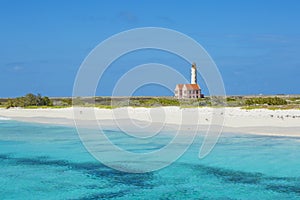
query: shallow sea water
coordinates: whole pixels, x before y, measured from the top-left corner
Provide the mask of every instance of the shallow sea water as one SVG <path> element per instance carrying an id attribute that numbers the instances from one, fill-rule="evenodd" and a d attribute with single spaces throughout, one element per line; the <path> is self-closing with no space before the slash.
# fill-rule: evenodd
<path id="1" fill-rule="evenodd" d="M 72 199 L 76 200 L 93 199 L 218 199 L 300 199 L 300 138 L 260 136 L 224 133 L 211 153 L 203 159 L 198 158 L 199 150 L 202 138 L 197 138 L 195 142 L 181 158 L 171 165 L 161 170 L 143 174 L 129 174 L 111 169 L 101 164 L 88 153 L 82 144 L 74 128 L 58 126 L 26 123 L 0 119 L 0 199 Z M 136 143 L 124 135 L 117 132 L 107 130 L 106 132 L 115 143 L 129 147 L 131 151 L 140 151 L 145 148 L 152 150 L 159 149 L 168 137 L 156 139 L 142 145 Z"/>

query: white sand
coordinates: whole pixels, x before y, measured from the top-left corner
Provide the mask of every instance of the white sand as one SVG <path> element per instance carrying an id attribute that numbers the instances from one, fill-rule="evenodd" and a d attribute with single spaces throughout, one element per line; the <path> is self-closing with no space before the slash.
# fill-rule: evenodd
<path id="1" fill-rule="evenodd" d="M 66 125 L 74 125 L 74 110 L 76 119 L 81 122 L 85 121 L 86 126 L 93 125 L 92 121 L 96 118 L 101 123 L 103 127 L 117 127 L 119 126 L 126 127 L 139 126 L 142 130 L 157 129 L 162 126 L 174 129 L 178 129 L 180 125 L 188 130 L 190 127 L 198 125 L 204 129 L 211 124 L 219 126 L 224 125 L 223 132 L 247 133 L 269 135 L 292 136 L 300 137 L 300 110 L 275 110 L 275 111 L 263 109 L 249 110 L 245 110 L 238 108 L 210 108 L 206 107 L 202 108 L 187 108 L 181 109 L 178 107 L 141 108 L 135 108 L 130 107 L 126 108 L 110 109 L 86 108 L 79 108 L 49 109 L 24 109 L 18 108 L 6 109 L 0 108 L 0 117 L 6 117 L 15 120 L 30 122 L 55 124 Z"/>

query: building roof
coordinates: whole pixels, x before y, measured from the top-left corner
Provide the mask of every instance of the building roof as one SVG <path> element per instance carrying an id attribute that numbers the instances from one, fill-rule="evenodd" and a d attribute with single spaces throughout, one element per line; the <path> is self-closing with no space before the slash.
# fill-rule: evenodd
<path id="1" fill-rule="evenodd" d="M 179 90 L 183 90 L 182 89 L 184 85 L 188 90 L 199 90 L 200 88 L 198 84 L 177 84 L 176 88 L 177 86 Z"/>
<path id="2" fill-rule="evenodd" d="M 180 90 L 182 90 L 184 84 L 177 84 L 176 87 L 177 88 Z"/>

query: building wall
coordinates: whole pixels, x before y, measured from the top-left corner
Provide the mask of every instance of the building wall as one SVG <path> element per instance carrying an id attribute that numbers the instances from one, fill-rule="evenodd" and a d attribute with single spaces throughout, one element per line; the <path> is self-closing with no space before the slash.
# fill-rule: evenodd
<path id="1" fill-rule="evenodd" d="M 184 93 L 184 98 L 201 98 L 201 94 L 200 90 L 185 90 Z"/>
<path id="2" fill-rule="evenodd" d="M 191 90 L 187 89 L 184 85 L 181 91 L 177 86 L 175 89 L 174 93 L 175 98 L 181 99 L 198 98 L 202 98 L 201 91 L 202 90 Z"/>
<path id="3" fill-rule="evenodd" d="M 178 85 L 177 85 L 174 92 L 175 93 L 175 97 L 179 99 L 183 98 L 182 97 L 182 90 L 179 89 Z"/>
<path id="4" fill-rule="evenodd" d="M 176 90 L 175 88 L 175 97 L 179 99 L 182 98 L 182 91 L 180 90 Z"/>

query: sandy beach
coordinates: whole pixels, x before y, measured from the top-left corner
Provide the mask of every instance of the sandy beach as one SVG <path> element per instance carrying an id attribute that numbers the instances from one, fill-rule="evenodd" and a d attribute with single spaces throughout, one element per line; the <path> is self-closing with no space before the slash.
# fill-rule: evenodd
<path id="1" fill-rule="evenodd" d="M 211 108 L 207 107 L 201 108 L 157 107 L 159 108 L 136 108 L 128 107 L 124 108 L 111 109 L 85 108 L 41 109 L 24 109 L 20 108 L 6 109 L 0 109 L 0 117 L 10 118 L 9 119 L 27 122 L 53 124 L 59 125 L 74 126 L 75 124 L 74 117 L 78 123 L 87 127 L 94 126 L 96 121 L 101 124 L 102 128 L 114 129 L 119 128 L 124 129 L 125 126 L 128 131 L 136 130 L 147 131 L 155 129 L 167 130 L 172 129 L 190 130 L 194 126 L 198 125 L 198 130 L 206 130 L 210 124 L 217 126 L 223 126 L 223 133 L 242 133 L 266 135 L 291 136 L 300 137 L 300 110 L 272 110 L 260 109 L 248 110 L 237 108 Z"/>

